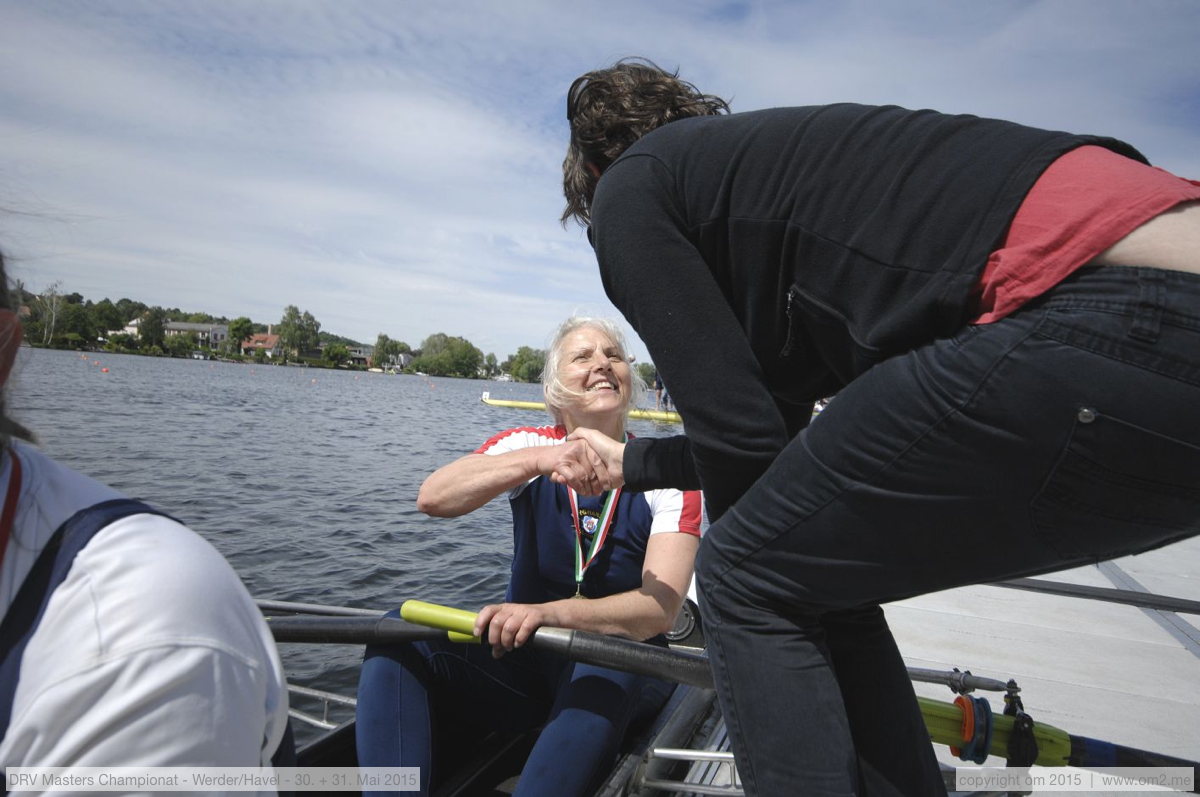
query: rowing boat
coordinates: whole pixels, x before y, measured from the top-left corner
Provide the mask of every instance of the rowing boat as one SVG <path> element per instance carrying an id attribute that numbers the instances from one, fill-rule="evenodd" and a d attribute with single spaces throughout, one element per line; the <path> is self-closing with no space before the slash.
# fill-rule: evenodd
<path id="1" fill-rule="evenodd" d="M 490 397 L 490 393 L 486 391 L 482 393 L 481 402 L 490 406 L 519 409 L 545 411 L 546 407 L 543 402 L 519 400 L 498 399 Z M 631 419 L 647 420 L 668 423 L 683 423 L 679 413 L 673 411 L 655 410 L 636 408 L 627 413 Z"/>
<path id="2" fill-rule="evenodd" d="M 1148 654 L 1141 668 L 1153 681 L 1145 685 L 1135 672 L 1113 673 L 1134 695 L 1165 687 L 1192 691 L 1167 695 L 1175 709 L 1164 716 L 1162 699 L 1141 707 L 1121 696 L 1111 682 L 1102 692 L 1083 661 L 1074 672 L 1058 673 L 1060 691 L 1072 680 L 1083 680 L 1097 693 L 1064 716 L 1040 689 L 1049 677 L 1037 667 L 1061 651 L 1044 632 L 1062 633 L 1044 625 L 1063 614 L 1082 627 L 1069 638 L 1075 653 L 1088 652 L 1080 632 L 1094 631 L 1114 646 L 1137 620 L 1169 617 L 1199 633 L 1180 617 L 1200 615 L 1200 601 L 1140 593 L 1131 587 L 1107 588 L 1084 583 L 1093 567 L 1067 572 L 1065 581 L 1030 579 L 964 588 L 888 606 L 889 618 L 910 666 L 928 728 L 952 795 L 1003 794 L 1006 790 L 953 791 L 956 775 L 977 763 L 1000 767 L 1016 749 L 1008 747 L 1010 738 L 1032 738 L 1037 747 L 1033 770 L 1087 778 L 1099 767 L 1130 766 L 1176 768 L 1196 773 L 1197 698 L 1197 657 L 1141 630 L 1138 640 Z M 660 676 L 680 683 L 670 701 L 653 721 L 632 735 L 597 795 L 741 794 L 724 724 L 715 701 L 702 648 L 702 626 L 693 615 L 675 629 L 671 652 L 654 647 L 642 657 L 642 644 L 579 632 L 543 628 L 537 632 L 564 655 Z M 952 628 L 957 620 L 945 607 L 962 600 L 1022 606 L 1021 634 L 1040 641 L 1029 660 L 1002 652 L 1012 630 L 995 622 L 977 627 L 966 662 L 976 662 L 984 652 L 1030 677 L 981 678 L 959 668 L 937 669 L 911 666 L 913 658 L 927 663 L 932 647 L 947 643 L 927 628 L 914 636 L 912 614 L 939 612 L 936 625 Z M 260 602 L 278 640 L 310 643 L 387 641 L 430 630 L 387 617 L 381 611 Z M 454 763 L 451 776 L 435 793 L 441 795 L 508 794 L 536 735 L 529 733 L 513 736 L 495 735 Z M 310 766 L 354 765 L 353 718 L 330 727 L 298 750 L 300 764 Z M 1106 742 L 1060 729 L 1058 721 L 1085 728 L 1094 714 L 1107 716 L 1113 733 Z M 1033 724 L 1027 731 L 1003 711 L 1013 698 L 1022 699 Z M 976 728 L 972 740 L 960 737 L 968 711 Z M 997 691 L 1003 696 L 990 700 L 972 694 L 978 691 Z M 960 696 L 952 703 L 942 697 L 947 686 Z M 1140 740 L 1140 747 L 1126 746 L 1124 739 Z M 1097 628 L 1088 628 L 1084 616 L 1093 618 Z M 949 752 L 953 744 L 966 759 Z"/>

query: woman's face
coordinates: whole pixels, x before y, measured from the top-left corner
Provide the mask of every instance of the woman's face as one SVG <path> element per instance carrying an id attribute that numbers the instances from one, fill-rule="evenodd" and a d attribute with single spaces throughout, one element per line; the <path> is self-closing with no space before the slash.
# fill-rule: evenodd
<path id="1" fill-rule="evenodd" d="M 577 419 L 576 425 L 588 425 L 581 416 L 609 416 L 616 418 L 623 416 L 631 396 L 631 371 L 628 363 L 615 343 L 600 329 L 584 326 L 569 334 L 562 342 L 562 354 L 559 367 L 559 380 L 571 391 L 582 394 L 563 410 L 564 417 Z"/>

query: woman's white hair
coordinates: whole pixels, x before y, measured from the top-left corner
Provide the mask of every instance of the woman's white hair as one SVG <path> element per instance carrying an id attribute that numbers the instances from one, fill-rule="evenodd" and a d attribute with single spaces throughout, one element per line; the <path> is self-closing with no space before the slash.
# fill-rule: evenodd
<path id="1" fill-rule="evenodd" d="M 547 409 L 557 423 L 563 423 L 562 408 L 583 396 L 583 392 L 570 388 L 561 381 L 560 372 L 566 339 L 573 333 L 582 328 L 589 327 L 599 330 L 616 346 L 620 357 L 630 364 L 630 395 L 624 396 L 626 412 L 640 405 L 646 393 L 647 387 L 630 362 L 626 339 L 617 324 L 610 319 L 584 316 L 573 316 L 562 323 L 553 335 L 548 346 L 542 374 L 542 384 Z"/>

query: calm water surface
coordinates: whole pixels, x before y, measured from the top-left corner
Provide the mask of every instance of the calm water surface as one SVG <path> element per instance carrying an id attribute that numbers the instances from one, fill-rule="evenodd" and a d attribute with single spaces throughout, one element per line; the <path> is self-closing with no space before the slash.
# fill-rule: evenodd
<path id="1" fill-rule="evenodd" d="M 187 523 L 225 555 L 256 598 L 386 609 L 412 597 L 473 609 L 502 597 L 508 574 L 512 521 L 503 497 L 461 519 L 429 519 L 415 509 L 416 494 L 424 477 L 438 466 L 471 451 L 496 432 L 513 426 L 549 423 L 544 412 L 489 407 L 478 400 L 485 389 L 498 398 L 541 400 L 537 385 L 115 355 L 24 348 L 10 381 L 9 412 L 33 431 L 46 454 L 133 497 L 141 498 Z M 353 693 L 361 647 L 281 645 L 285 666 L 293 683 Z M 649 436 L 673 433 L 678 428 L 634 421 L 630 431 Z"/>

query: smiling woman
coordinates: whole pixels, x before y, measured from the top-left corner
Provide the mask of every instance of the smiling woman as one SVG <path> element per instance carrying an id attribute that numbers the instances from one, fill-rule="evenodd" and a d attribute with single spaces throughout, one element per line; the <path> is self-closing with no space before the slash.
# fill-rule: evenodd
<path id="1" fill-rule="evenodd" d="M 423 792 L 439 781 L 437 748 L 449 732 L 462 745 L 463 733 L 542 728 L 520 778 L 516 794 L 584 795 L 609 768 L 626 733 L 660 710 L 672 688 L 663 681 L 562 659 L 522 646 L 540 625 L 586 630 L 664 644 L 689 585 L 700 532 L 700 493 L 666 489 L 641 492 L 618 489 L 588 498 L 563 485 L 558 471 L 590 455 L 587 442 L 571 439 L 571 433 L 603 434 L 614 442 L 624 440 L 627 413 L 644 387 L 631 370 L 624 340 L 611 321 L 573 317 L 560 326 L 550 346 L 543 377 L 546 400 L 556 426 L 510 429 L 494 436 L 474 452 L 436 470 L 422 485 L 417 507 L 431 516 L 454 517 L 470 512 L 502 494 L 509 496 L 514 522 L 514 552 L 505 602 L 481 608 L 474 630 L 487 644 L 471 645 L 443 641 L 368 648 L 360 679 L 357 730 L 360 765 L 421 767 Z"/>
<path id="2" fill-rule="evenodd" d="M 622 438 L 628 410 L 639 403 L 645 392 L 645 385 L 631 369 L 623 335 L 614 323 L 605 319 L 573 317 L 560 326 L 550 346 L 542 376 L 547 405 L 555 420 L 570 432 L 580 426 L 595 428 L 618 440 Z"/>

